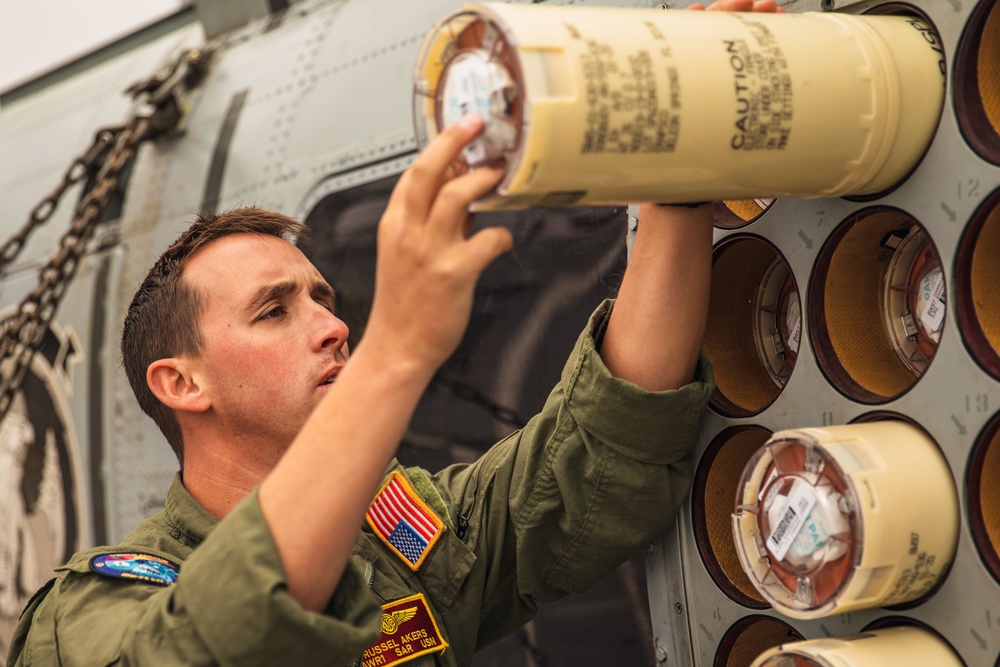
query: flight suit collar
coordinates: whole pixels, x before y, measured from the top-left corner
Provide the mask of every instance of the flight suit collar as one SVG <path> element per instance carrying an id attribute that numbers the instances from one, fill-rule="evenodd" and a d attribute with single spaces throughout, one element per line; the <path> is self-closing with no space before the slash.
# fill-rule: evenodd
<path id="1" fill-rule="evenodd" d="M 174 529 L 175 537 L 182 540 L 188 547 L 195 548 L 204 540 L 219 521 L 196 501 L 183 485 L 181 474 L 177 472 L 173 479 L 167 494 L 164 514 L 166 522 Z"/>

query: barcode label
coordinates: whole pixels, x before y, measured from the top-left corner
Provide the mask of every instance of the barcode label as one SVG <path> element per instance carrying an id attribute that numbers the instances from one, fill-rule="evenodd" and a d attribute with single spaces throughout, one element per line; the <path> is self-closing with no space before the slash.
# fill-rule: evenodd
<path id="1" fill-rule="evenodd" d="M 789 497 L 783 513 L 775 528 L 767 539 L 768 548 L 776 559 L 780 561 L 784 558 L 816 503 L 816 497 L 811 487 L 806 484 L 798 483 Z"/>

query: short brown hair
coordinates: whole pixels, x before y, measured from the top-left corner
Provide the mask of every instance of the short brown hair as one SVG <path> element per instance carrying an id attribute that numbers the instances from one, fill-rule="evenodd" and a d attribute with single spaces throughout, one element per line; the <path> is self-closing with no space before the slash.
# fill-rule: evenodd
<path id="1" fill-rule="evenodd" d="M 281 214 L 257 208 L 237 208 L 218 214 L 203 214 L 159 257 L 134 295 L 124 320 L 121 343 L 122 364 L 140 407 L 158 426 L 183 466 L 183 439 L 174 411 L 159 401 L 149 388 L 146 378 L 147 367 L 157 360 L 180 356 L 197 357 L 203 343 L 198 324 L 202 304 L 199 291 L 182 280 L 187 261 L 199 250 L 218 239 L 235 234 L 256 234 L 273 236 L 291 241 L 307 239 L 308 229 L 300 222 Z"/>

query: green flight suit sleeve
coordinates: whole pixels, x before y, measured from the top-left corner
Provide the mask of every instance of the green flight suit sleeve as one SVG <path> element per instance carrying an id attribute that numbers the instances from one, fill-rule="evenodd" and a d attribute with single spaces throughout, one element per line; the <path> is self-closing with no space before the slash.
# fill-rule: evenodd
<path id="1" fill-rule="evenodd" d="M 542 411 L 521 430 L 495 446 L 476 464 L 451 466 L 433 478 L 449 509 L 469 520 L 466 542 L 476 552 L 476 568 L 466 585 L 482 586 L 476 645 L 477 650 L 517 629 L 534 615 L 538 603 L 585 590 L 670 527 L 689 490 L 692 476 L 689 457 L 712 386 L 710 365 L 702 355 L 694 382 L 675 391 L 651 392 L 612 376 L 597 353 L 613 302 L 605 302 L 592 317 Z"/>
<path id="2" fill-rule="evenodd" d="M 289 594 L 283 568 L 254 492 L 233 510 L 183 564 L 177 582 L 169 587 L 109 578 L 89 572 L 89 557 L 76 558 L 61 572 L 42 600 L 29 606 L 21 620 L 8 660 L 8 667 L 110 665 L 160 667 L 199 665 L 349 665 L 377 638 L 380 610 L 356 564 L 349 564 L 325 614 L 305 612 Z"/>

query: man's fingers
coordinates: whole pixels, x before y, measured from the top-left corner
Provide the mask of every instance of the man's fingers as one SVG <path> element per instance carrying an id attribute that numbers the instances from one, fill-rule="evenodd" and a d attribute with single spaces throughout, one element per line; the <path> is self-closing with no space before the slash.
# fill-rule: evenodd
<path id="1" fill-rule="evenodd" d="M 778 5 L 775 0 L 758 0 L 754 5 L 753 11 L 758 12 L 784 13 L 784 8 Z"/>
<path id="2" fill-rule="evenodd" d="M 718 0 L 705 8 L 710 11 L 744 12 L 753 10 L 754 4 L 753 0 Z"/>
<path id="3" fill-rule="evenodd" d="M 477 116 L 468 115 L 444 130 L 427 146 L 409 169 L 403 174 L 390 199 L 390 206 L 396 200 L 403 199 L 396 205 L 403 205 L 407 211 L 420 214 L 429 210 L 443 182 L 451 164 L 457 159 L 462 150 L 482 129 L 482 120 Z"/>
<path id="4" fill-rule="evenodd" d="M 784 9 L 777 4 L 776 0 L 730 0 L 718 0 L 706 7 L 700 4 L 692 5 L 688 9 L 706 9 L 710 11 L 744 12 L 749 11 L 768 13 L 783 13 Z"/>
<path id="5" fill-rule="evenodd" d="M 510 250 L 513 245 L 513 237 L 511 231 L 502 227 L 487 227 L 477 232 L 468 239 L 464 248 L 466 257 L 471 264 L 470 268 L 478 275 L 495 259 L 500 255 Z"/>
<path id="6" fill-rule="evenodd" d="M 491 191 L 502 178 L 504 173 L 503 169 L 491 168 L 479 168 L 447 183 L 437 195 L 428 218 L 428 224 L 436 228 L 446 237 L 452 237 L 463 232 L 465 222 L 469 207 L 473 202 Z"/>

